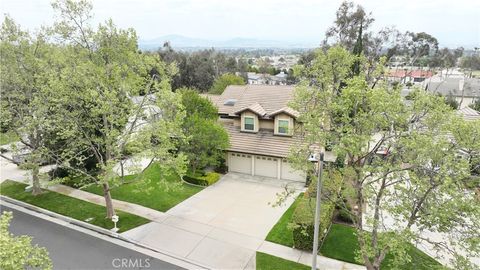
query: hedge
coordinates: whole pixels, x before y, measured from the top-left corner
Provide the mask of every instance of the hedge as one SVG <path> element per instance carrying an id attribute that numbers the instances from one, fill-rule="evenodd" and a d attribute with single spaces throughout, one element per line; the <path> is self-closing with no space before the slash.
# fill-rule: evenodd
<path id="1" fill-rule="evenodd" d="M 193 176 L 191 175 L 187 175 L 183 176 L 183 180 L 184 180 L 189 183 L 202 186 L 208 186 L 213 184 L 219 180 L 221 175 L 215 172 L 209 172 L 204 175 L 197 175 Z"/>
<path id="2" fill-rule="evenodd" d="M 293 240 L 295 248 L 306 250 L 312 250 L 313 246 L 314 232 L 314 221 L 316 200 L 313 198 L 302 198 L 298 204 L 293 215 Z M 332 222 L 333 213 L 335 208 L 333 203 L 325 201 L 321 203 L 319 238 L 320 242 L 325 237 Z"/>

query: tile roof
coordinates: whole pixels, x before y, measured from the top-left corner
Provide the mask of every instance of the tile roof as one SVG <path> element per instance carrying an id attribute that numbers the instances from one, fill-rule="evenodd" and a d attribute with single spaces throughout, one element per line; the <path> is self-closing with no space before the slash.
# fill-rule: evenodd
<path id="1" fill-rule="evenodd" d="M 457 111 L 457 113 L 462 116 L 463 116 L 464 119 L 468 121 L 480 120 L 480 112 L 468 107 L 466 107 Z"/>
<path id="2" fill-rule="evenodd" d="M 257 133 L 240 132 L 240 127 L 235 127 L 231 121 L 223 124 L 228 133 L 230 138 L 230 144 L 229 151 L 248 153 L 279 157 L 287 157 L 291 146 L 301 143 L 300 137 L 295 136 L 291 137 L 283 136 L 274 136 L 272 130 L 261 130 Z"/>
<path id="3" fill-rule="evenodd" d="M 389 73 L 389 76 L 392 77 L 401 78 L 405 77 L 424 78 L 428 78 L 433 76 L 433 72 L 432 71 L 420 70 L 410 70 L 412 71 L 404 70 L 394 70 Z"/>
<path id="4" fill-rule="evenodd" d="M 239 114 L 244 111 L 247 110 L 249 110 L 257 114 L 258 116 L 263 117 L 266 115 L 266 112 L 261 105 L 257 102 L 247 107 L 245 107 L 239 110 L 234 112 L 235 114 Z"/>
<path id="5" fill-rule="evenodd" d="M 272 116 L 282 113 L 285 113 L 295 118 L 297 118 L 299 115 L 299 113 L 295 110 L 289 107 L 284 107 L 280 109 L 270 113 L 269 115 Z"/>
<path id="6" fill-rule="evenodd" d="M 480 97 L 480 79 L 470 78 L 464 78 L 466 79 L 458 78 L 447 78 L 440 82 L 430 82 L 427 86 L 428 91 L 435 92 L 433 93 L 438 93 L 444 96 L 452 95 L 458 97 L 464 96 L 465 97 Z M 462 88 L 462 82 L 463 84 L 463 91 L 459 90 Z"/>
<path id="7" fill-rule="evenodd" d="M 259 107 L 254 104 L 258 104 L 265 112 L 265 117 L 268 117 L 272 113 L 285 108 L 288 107 L 288 103 L 292 100 L 295 87 L 293 86 L 269 85 L 246 85 L 242 86 L 228 86 L 223 93 L 223 94 L 216 98 L 215 103 L 217 105 L 220 114 L 227 114 L 231 116 L 235 116 L 235 113 L 243 109 L 253 106 L 257 108 Z M 229 99 L 235 99 L 238 101 L 232 106 L 224 105 L 224 102 Z M 292 108 L 290 112 L 293 113 Z"/>

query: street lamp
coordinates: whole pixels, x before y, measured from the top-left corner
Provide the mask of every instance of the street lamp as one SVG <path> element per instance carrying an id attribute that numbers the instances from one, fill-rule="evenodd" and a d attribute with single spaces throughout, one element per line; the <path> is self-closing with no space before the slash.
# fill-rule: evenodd
<path id="1" fill-rule="evenodd" d="M 311 154 L 308 160 L 313 163 L 318 163 L 318 176 L 316 194 L 315 222 L 314 227 L 314 240 L 312 254 L 312 265 L 311 269 L 316 270 L 318 248 L 319 236 L 320 211 L 322 182 L 323 162 L 326 161 L 335 161 L 336 158 L 330 151 L 327 156 L 327 160 L 325 160 L 325 153 L 320 151 L 319 158 L 314 154 Z"/>

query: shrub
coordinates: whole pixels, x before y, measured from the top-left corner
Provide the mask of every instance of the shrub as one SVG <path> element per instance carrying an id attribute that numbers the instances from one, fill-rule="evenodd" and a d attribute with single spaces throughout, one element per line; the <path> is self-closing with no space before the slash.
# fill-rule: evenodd
<path id="1" fill-rule="evenodd" d="M 312 250 L 313 246 L 314 230 L 315 202 L 316 203 L 315 199 L 302 198 L 298 204 L 293 215 L 292 221 L 294 246 L 297 248 L 307 250 Z M 325 202 L 321 204 L 320 216 L 319 241 L 323 240 L 331 224 L 335 205 L 329 202 Z"/>
<path id="2" fill-rule="evenodd" d="M 340 209 L 337 214 L 337 218 L 338 220 L 346 223 L 353 224 L 353 217 L 350 211 L 349 211 L 345 209 Z"/>
<path id="3" fill-rule="evenodd" d="M 213 172 L 209 172 L 205 174 L 185 175 L 183 178 L 186 182 L 197 185 L 204 186 L 208 186 L 213 184 L 219 180 L 220 178 L 220 174 Z"/>

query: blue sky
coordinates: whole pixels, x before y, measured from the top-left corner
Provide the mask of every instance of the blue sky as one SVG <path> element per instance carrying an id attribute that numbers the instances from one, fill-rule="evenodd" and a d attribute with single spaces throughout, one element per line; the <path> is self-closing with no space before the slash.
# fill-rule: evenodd
<path id="1" fill-rule="evenodd" d="M 117 25 L 123 28 L 130 27 L 135 28 L 140 38 L 146 40 L 165 35 L 173 34 L 205 39 L 222 40 L 237 37 L 280 40 L 298 40 L 312 43 L 320 43 L 326 30 L 333 22 L 336 10 L 340 4 L 341 0 L 180 0 L 93 0 L 95 24 L 111 17 Z M 427 32 L 436 37 L 442 46 L 451 46 L 480 47 L 480 1 L 476 0 L 356 0 L 368 11 L 372 12 L 375 19 L 374 29 L 394 25 L 401 31 Z M 1 15 L 7 13 L 23 26 L 33 30 L 43 24 L 48 24 L 53 21 L 54 15 L 49 0 L 0 0 Z"/>

